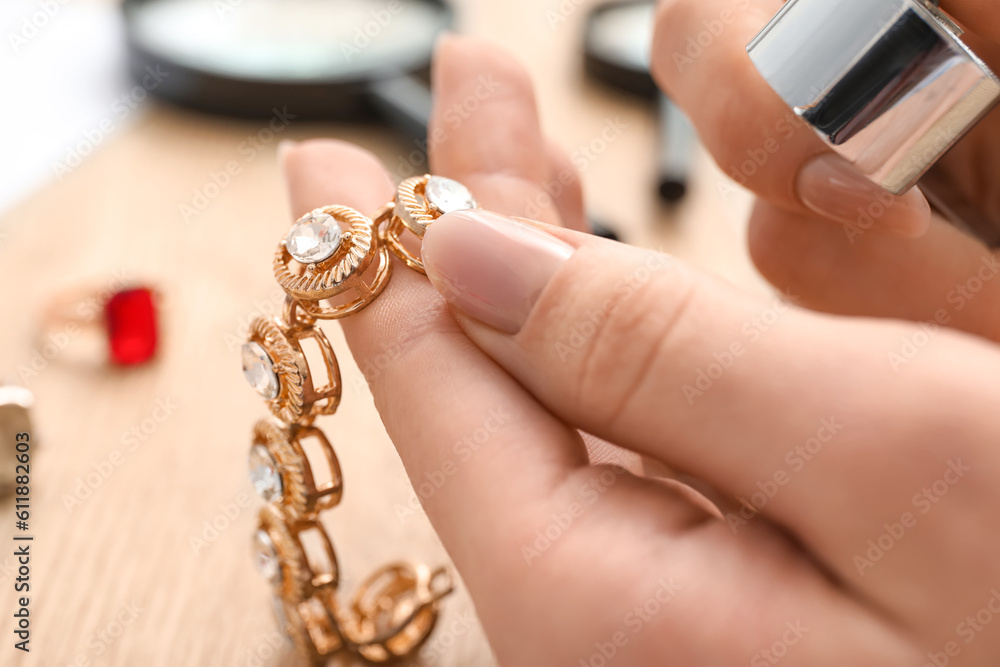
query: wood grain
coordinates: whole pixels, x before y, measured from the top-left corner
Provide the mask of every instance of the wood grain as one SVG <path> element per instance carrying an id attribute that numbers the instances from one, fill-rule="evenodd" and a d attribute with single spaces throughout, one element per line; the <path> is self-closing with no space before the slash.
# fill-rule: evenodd
<path id="1" fill-rule="evenodd" d="M 259 504 L 246 481 L 245 460 L 251 426 L 266 411 L 240 375 L 237 348 L 251 316 L 276 308 L 281 299 L 269 269 L 272 247 L 290 220 L 274 157 L 277 138 L 250 156 L 239 147 L 263 126 L 215 119 L 149 104 L 146 113 L 70 174 L 25 201 L 3 219 L 0 271 L 6 317 L 0 335 L 5 370 L 36 393 L 32 486 L 31 654 L 12 649 L 13 578 L 17 576 L 11 545 L 13 507 L 0 505 L 0 665 L 200 666 L 296 665 L 287 649 L 271 649 L 274 627 L 267 588 L 252 567 L 247 548 Z M 693 195 L 676 211 L 662 210 L 653 193 L 655 118 L 646 106 L 583 81 L 578 48 L 585 9 L 576 9 L 553 28 L 545 16 L 558 2 L 468 0 L 458 6 L 463 31 L 503 42 L 529 64 L 537 80 L 543 119 L 552 136 L 570 151 L 591 142 L 611 118 L 627 127 L 584 171 L 590 209 L 619 228 L 632 243 L 663 249 L 754 289 L 763 289 L 745 257 L 743 224 L 749 200 L 744 196 L 719 197 L 720 175 L 705 154 L 697 157 Z M 423 515 L 400 519 L 396 510 L 410 498 L 411 488 L 336 325 L 325 326 L 341 361 L 346 389 L 340 414 L 320 421 L 339 452 L 346 480 L 345 502 L 325 515 L 350 586 L 381 562 L 411 555 L 435 564 L 448 558 Z M 42 304 L 61 289 L 82 285 L 107 286 L 116 274 L 157 284 L 164 296 L 164 344 L 158 363 L 137 371 L 115 372 L 75 362 L 69 347 L 48 361 L 36 333 Z M 492 658 L 466 592 L 449 600 L 439 631 L 414 665 L 492 665 Z M 409 148 L 404 141 L 375 126 L 291 125 L 282 137 L 334 136 L 347 138 L 371 149 L 392 166 Z M 201 211 L 185 220 L 182 210 L 232 160 L 241 170 Z"/>

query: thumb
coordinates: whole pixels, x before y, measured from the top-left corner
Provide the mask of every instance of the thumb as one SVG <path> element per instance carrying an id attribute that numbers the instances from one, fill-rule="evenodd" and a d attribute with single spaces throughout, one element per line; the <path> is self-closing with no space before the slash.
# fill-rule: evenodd
<path id="1" fill-rule="evenodd" d="M 825 519 L 816 525 L 839 526 L 851 512 L 823 504 L 824 494 L 836 494 L 858 475 L 852 452 L 870 452 L 875 443 L 894 462 L 927 425 L 938 419 L 956 420 L 953 411 L 968 411 L 983 387 L 944 400 L 927 395 L 928 386 L 961 387 L 961 364 L 997 364 L 1000 355 L 943 331 L 935 335 L 940 344 L 930 348 L 903 374 L 886 355 L 919 330 L 913 325 L 891 321 L 846 319 L 799 310 L 781 300 L 749 296 L 670 257 L 578 233 L 477 210 L 446 214 L 428 229 L 421 249 L 429 278 L 448 301 L 465 333 L 559 418 L 573 426 L 695 476 L 732 495 L 751 494 L 785 464 L 790 448 L 813 437 L 819 427 L 839 430 L 837 453 L 824 453 L 826 464 L 811 469 L 767 506 L 767 513 L 794 530 L 807 531 L 818 513 Z M 871 509 L 887 501 L 883 483 L 855 497 Z"/>
<path id="2" fill-rule="evenodd" d="M 616 443 L 694 472 L 665 453 L 669 440 L 688 440 L 691 433 L 701 431 L 700 419 L 715 410 L 718 398 L 733 397 L 729 385 L 759 397 L 761 393 L 750 389 L 762 362 L 773 375 L 775 361 L 739 348 L 742 324 L 761 314 L 770 304 L 748 297 L 666 255 L 479 209 L 445 215 L 429 228 L 421 246 L 428 277 L 449 303 L 461 326 L 472 339 L 552 411 L 570 424 Z M 719 393 L 698 383 L 699 370 L 718 358 L 732 371 L 712 382 L 725 390 Z M 776 321 L 769 320 L 769 329 L 787 328 L 791 307 L 782 302 L 775 305 Z M 730 422 L 744 444 L 748 425 Z"/>

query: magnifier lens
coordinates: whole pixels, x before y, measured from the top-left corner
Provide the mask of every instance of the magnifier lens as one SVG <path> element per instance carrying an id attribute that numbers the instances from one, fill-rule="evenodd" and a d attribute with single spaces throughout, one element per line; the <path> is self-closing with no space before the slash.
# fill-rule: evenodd
<path id="1" fill-rule="evenodd" d="M 200 0 L 151 0 L 137 5 L 132 16 L 132 38 L 148 51 L 184 66 L 222 76 L 277 81 L 331 80 L 360 77 L 367 71 L 410 70 L 427 61 L 443 23 L 444 8 L 434 3 L 411 1 L 388 3 L 383 0 L 243 0 L 236 5 Z"/>
<path id="2" fill-rule="evenodd" d="M 653 3 L 623 5 L 603 12 L 598 19 L 593 21 L 590 27 L 587 49 L 595 56 L 631 69 L 649 71 L 649 56 L 652 44 L 652 36 L 650 28 L 653 24 L 655 11 Z"/>
<path id="3" fill-rule="evenodd" d="M 659 167 L 657 190 L 663 200 L 670 203 L 677 202 L 685 196 L 695 143 L 695 133 L 687 117 L 659 91 L 650 74 L 650 55 L 655 17 L 655 3 L 647 0 L 625 3 L 615 2 L 600 6 L 593 10 L 588 20 L 585 45 L 587 70 L 594 77 L 619 89 L 657 101 L 660 126 Z"/>

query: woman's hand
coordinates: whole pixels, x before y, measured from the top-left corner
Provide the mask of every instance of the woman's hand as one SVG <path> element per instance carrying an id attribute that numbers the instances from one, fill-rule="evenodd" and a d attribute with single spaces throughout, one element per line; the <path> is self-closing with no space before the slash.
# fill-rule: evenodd
<path id="1" fill-rule="evenodd" d="M 658 82 L 691 117 L 702 139 L 725 172 L 760 196 L 750 227 L 750 251 L 759 269 L 772 283 L 801 297 L 804 306 L 834 313 L 930 321 L 1000 341 L 1000 271 L 998 255 L 930 213 L 926 200 L 918 190 L 894 198 L 866 182 L 850 165 L 829 150 L 810 127 L 802 124 L 759 74 L 746 54 L 746 45 L 782 6 L 782 0 L 661 0 L 652 62 Z M 938 170 L 958 191 L 1000 221 L 1000 114 L 994 112 L 939 164 Z M 965 39 L 987 63 L 1000 67 L 1000 14 L 993 3 L 971 0 L 945 0 L 941 5 L 974 30 Z"/>
<path id="2" fill-rule="evenodd" d="M 468 586 L 500 662 L 511 667 L 850 665 L 854 667 L 995 666 L 1000 655 L 1000 539 L 995 512 L 1000 503 L 1000 353 L 992 343 L 947 330 L 900 322 L 844 319 L 746 295 L 669 257 L 552 226 L 512 221 L 534 202 L 546 223 L 583 226 L 578 181 L 550 203 L 542 184 L 568 170 L 567 159 L 542 138 L 528 76 L 506 54 L 454 37 L 441 46 L 434 71 L 437 103 L 432 130 L 432 171 L 464 182 L 489 211 L 447 215 L 431 225 L 422 247 L 431 282 L 398 264 L 388 288 L 374 304 L 342 324 L 414 486 L 443 478 L 421 500 Z M 295 216 L 328 203 L 346 204 L 370 214 L 394 195 L 389 175 L 374 157 L 342 143 L 318 140 L 289 149 L 284 158 Z M 716 490 L 726 516 L 711 512 L 684 486 L 592 463 L 581 429 L 690 474 Z M 479 110 L 451 123 L 448 110 L 476 97 Z M 877 253 L 847 268 L 878 279 Z M 772 224 L 824 227 L 787 214 Z M 476 96 L 483 76 L 494 83 L 491 94 Z M 872 232 L 868 237 L 920 244 Z M 801 252 L 824 253 L 804 240 Z M 942 274 L 958 270 L 942 260 Z"/>

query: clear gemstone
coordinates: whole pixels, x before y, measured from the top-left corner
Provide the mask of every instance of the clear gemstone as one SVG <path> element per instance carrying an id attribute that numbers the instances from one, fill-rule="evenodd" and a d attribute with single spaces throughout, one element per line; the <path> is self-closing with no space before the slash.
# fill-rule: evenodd
<path id="1" fill-rule="evenodd" d="M 253 537 L 253 548 L 255 565 L 260 573 L 269 583 L 276 585 L 281 581 L 281 569 L 275 545 L 266 531 L 258 529 Z"/>
<path id="2" fill-rule="evenodd" d="M 342 231 L 337 221 L 330 215 L 323 213 L 311 213 L 293 225 L 286 238 L 286 248 L 294 259 L 304 264 L 311 264 L 327 259 L 335 253 L 341 243 Z"/>
<path id="3" fill-rule="evenodd" d="M 249 384 L 262 396 L 270 401 L 279 395 L 279 382 L 273 367 L 273 361 L 260 344 L 250 341 L 242 345 L 242 366 L 244 375 Z"/>
<path id="4" fill-rule="evenodd" d="M 431 176 L 425 187 L 425 196 L 429 204 L 439 212 L 443 214 L 461 210 L 476 208 L 478 204 L 465 186 L 454 180 L 438 176 Z"/>
<path id="5" fill-rule="evenodd" d="M 249 473 L 252 484 L 256 492 L 267 502 L 280 498 L 283 492 L 283 486 L 277 463 L 267 448 L 262 445 L 258 444 L 252 447 L 249 456 Z"/>

